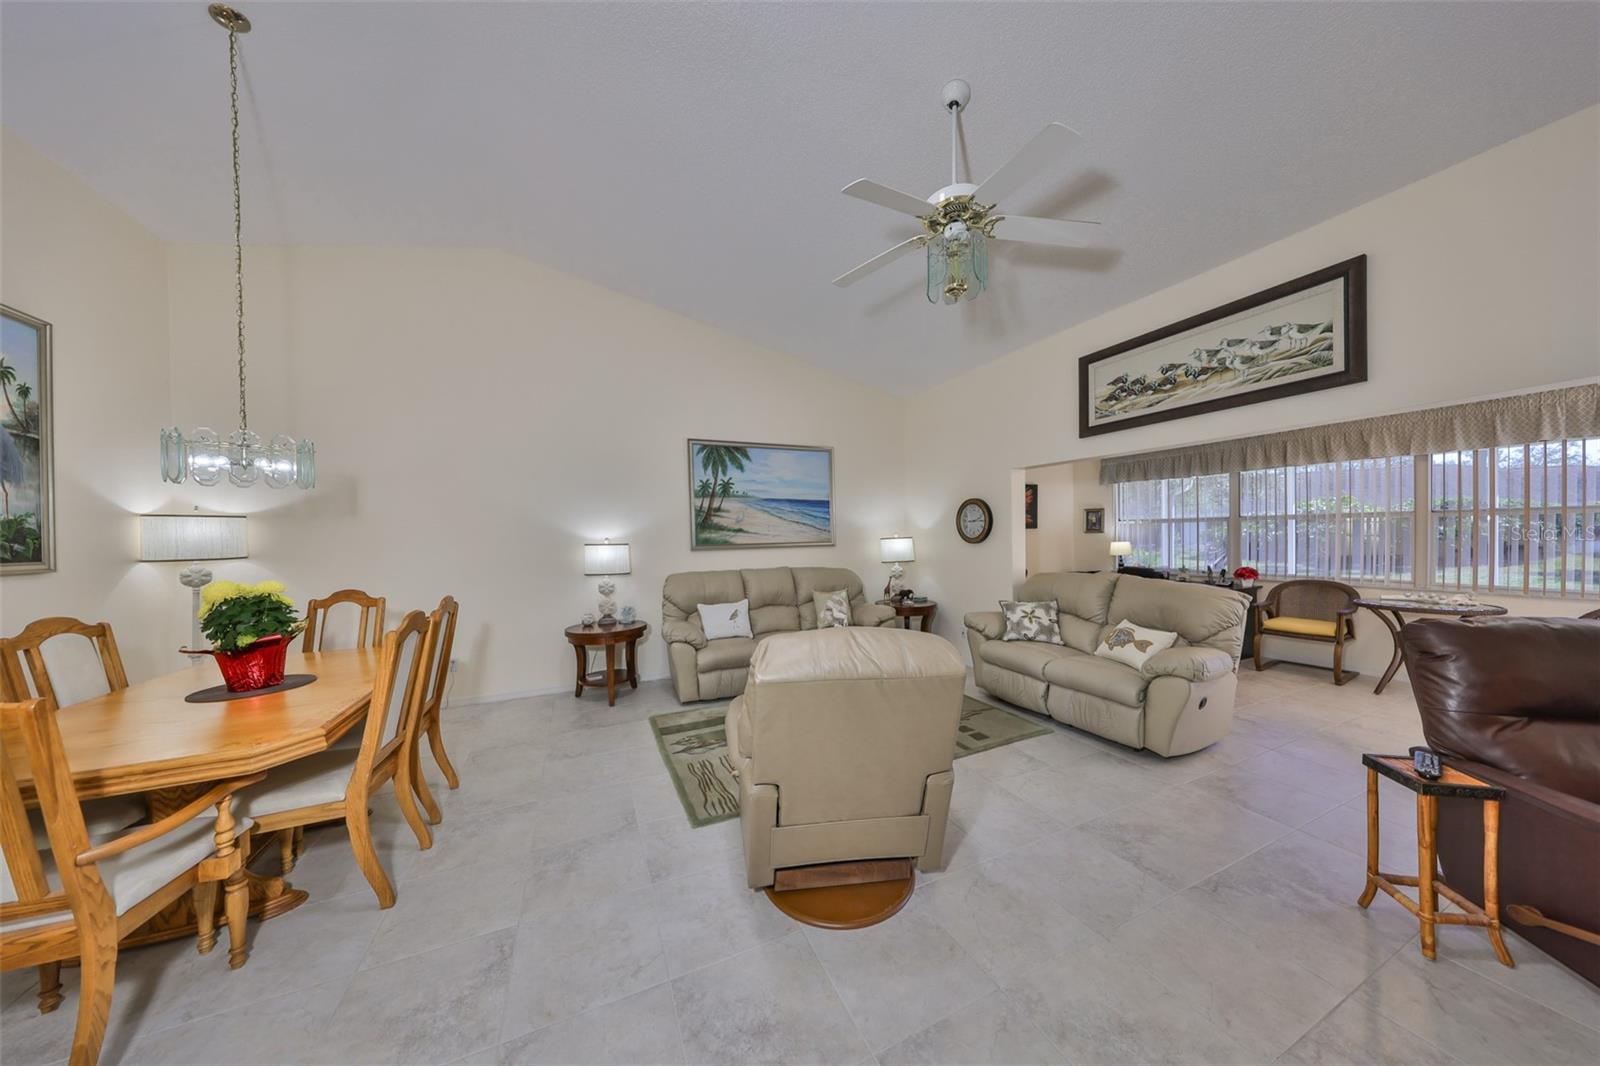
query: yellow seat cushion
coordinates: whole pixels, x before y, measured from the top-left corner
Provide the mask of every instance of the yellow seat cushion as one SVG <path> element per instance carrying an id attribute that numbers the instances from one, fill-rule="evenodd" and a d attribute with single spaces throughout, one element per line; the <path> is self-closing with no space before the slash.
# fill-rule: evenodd
<path id="1" fill-rule="evenodd" d="M 1317 619 L 1294 617 L 1274 617 L 1265 621 L 1262 626 L 1263 632 L 1302 636 L 1324 637 L 1332 640 L 1337 634 L 1336 622 Z"/>

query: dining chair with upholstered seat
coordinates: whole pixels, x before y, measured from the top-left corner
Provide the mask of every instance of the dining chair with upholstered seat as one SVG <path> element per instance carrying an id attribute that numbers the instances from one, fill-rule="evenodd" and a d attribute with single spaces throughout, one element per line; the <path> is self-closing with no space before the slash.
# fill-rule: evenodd
<path id="1" fill-rule="evenodd" d="M 1354 616 L 1358 609 L 1354 601 L 1360 597 L 1358 590 L 1344 583 L 1319 579 L 1294 579 L 1280 582 L 1272 586 L 1258 607 L 1253 653 L 1254 667 L 1258 672 L 1276 663 L 1263 657 L 1264 638 L 1269 637 L 1316 641 L 1333 645 L 1332 669 L 1335 685 L 1342 685 L 1358 674 L 1343 670 L 1343 653 L 1346 642 L 1355 639 Z"/>
<path id="2" fill-rule="evenodd" d="M 454 597 L 446 594 L 431 615 L 432 648 L 429 683 L 422 696 L 416 730 L 417 743 L 413 745 L 413 761 L 411 772 L 418 795 L 433 825 L 442 821 L 442 813 L 420 769 L 420 739 L 425 735 L 434 758 L 452 791 L 459 788 L 459 776 L 444 747 L 441 725 L 442 701 L 446 691 L 459 606 Z"/>
<path id="3" fill-rule="evenodd" d="M 265 782 L 241 795 L 241 812 L 252 819 L 258 832 L 291 832 L 309 825 L 341 820 L 346 824 L 356 862 L 377 896 L 381 909 L 393 906 L 396 897 L 393 885 L 383 868 L 373 842 L 368 807 L 372 798 L 385 783 L 393 781 L 395 795 L 407 822 L 423 848 L 431 847 L 431 832 L 418 806 L 411 771 L 415 758 L 417 709 L 427 682 L 429 618 L 420 611 L 410 611 L 394 630 L 384 635 L 369 709 L 357 747 L 333 747 L 272 770 Z M 285 848 L 285 859 L 292 862 L 292 853 Z"/>
<path id="4" fill-rule="evenodd" d="M 57 982 L 55 1003 L 59 1003 L 59 965 L 64 959 L 80 959 L 79 1003 L 70 1059 L 73 1066 L 91 1066 L 96 1061 L 109 1016 L 119 941 L 186 893 L 193 893 L 200 953 L 209 953 L 217 941 L 215 923 L 217 883 L 224 883 L 224 906 L 230 939 L 229 965 L 236 968 L 246 962 L 248 893 L 244 873 L 250 826 L 232 814 L 232 796 L 242 786 L 261 780 L 264 774 L 219 783 L 174 813 L 117 837 L 95 839 L 85 823 L 55 719 L 56 709 L 45 699 L 0 703 L 0 955 L 0 970 L 37 966 Z M 20 782 L 29 778 L 47 829 L 48 850 L 41 853 L 32 837 Z"/>
<path id="5" fill-rule="evenodd" d="M 33 621 L 14 637 L 0 639 L 0 701 L 19 702 L 38 697 L 55 709 L 129 687 L 110 623 L 87 623 L 71 617 L 49 617 Z M 131 794 L 86 801 L 81 812 L 90 838 L 111 836 L 145 819 L 148 811 L 143 796 Z M 58 963 L 41 965 L 38 1000 L 41 1013 L 53 1011 L 61 1001 Z M 28 813 L 29 827 L 37 850 L 48 851 L 50 846 L 44 821 L 36 809 Z"/>
<path id="6" fill-rule="evenodd" d="M 302 650 L 307 652 L 348 648 L 363 648 L 377 646 L 383 638 L 386 600 L 382 597 L 375 597 L 356 589 L 342 589 L 326 596 L 310 599 L 305 606 L 306 625 Z M 336 610 L 340 619 L 351 614 L 356 614 L 354 628 L 342 624 L 330 626 L 330 614 Z"/>

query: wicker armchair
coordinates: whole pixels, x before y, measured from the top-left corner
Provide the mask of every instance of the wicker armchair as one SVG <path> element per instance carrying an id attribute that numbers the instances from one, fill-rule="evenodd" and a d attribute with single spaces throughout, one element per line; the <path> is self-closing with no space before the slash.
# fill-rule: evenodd
<path id="1" fill-rule="evenodd" d="M 1302 579 L 1281 582 L 1271 587 L 1263 601 L 1258 605 L 1253 653 L 1255 670 L 1264 670 L 1275 662 L 1263 659 L 1263 641 L 1268 636 L 1332 643 L 1334 649 L 1332 668 L 1335 685 L 1342 685 L 1358 674 L 1342 668 L 1344 644 L 1355 637 L 1354 616 L 1358 609 L 1354 602 L 1360 595 L 1356 589 L 1343 583 L 1328 580 Z"/>

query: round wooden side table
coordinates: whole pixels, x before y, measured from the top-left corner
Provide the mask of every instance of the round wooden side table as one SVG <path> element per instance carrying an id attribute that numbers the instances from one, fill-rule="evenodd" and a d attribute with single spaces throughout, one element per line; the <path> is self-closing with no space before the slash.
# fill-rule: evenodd
<path id="1" fill-rule="evenodd" d="M 581 697 L 585 687 L 606 687 L 608 706 L 615 706 L 618 681 L 625 681 L 635 690 L 638 685 L 636 644 L 647 628 L 643 621 L 610 625 L 575 625 L 565 628 L 565 635 L 574 648 L 576 659 L 576 674 L 575 697 Z M 605 666 L 604 671 L 590 672 L 587 667 L 587 649 L 598 646 L 604 648 Z M 616 663 L 616 652 L 619 645 L 625 646 L 626 666 L 620 669 Z"/>
<path id="2" fill-rule="evenodd" d="M 919 618 L 919 630 L 925 632 L 930 630 L 938 606 L 936 601 L 929 600 L 919 603 L 908 601 L 893 602 L 886 600 L 879 600 L 880 604 L 891 606 L 901 620 L 904 628 L 911 629 L 911 618 Z"/>

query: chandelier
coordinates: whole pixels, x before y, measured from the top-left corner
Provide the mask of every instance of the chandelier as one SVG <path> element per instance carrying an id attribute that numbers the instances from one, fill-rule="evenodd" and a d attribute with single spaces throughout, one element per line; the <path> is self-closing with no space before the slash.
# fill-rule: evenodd
<path id="1" fill-rule="evenodd" d="M 207 8 L 211 19 L 228 31 L 237 356 L 239 391 L 238 428 L 224 438 L 211 428 L 199 427 L 186 433 L 175 427 L 161 430 L 161 467 L 163 480 L 180 484 L 189 479 L 202 486 L 217 485 L 225 476 L 232 485 L 247 487 L 262 481 L 274 488 L 298 487 L 307 490 L 315 485 L 315 448 L 312 441 L 278 434 L 266 440 L 249 428 L 246 397 L 246 364 L 245 351 L 238 81 L 238 35 L 249 32 L 252 24 L 242 13 L 216 2 Z"/>

